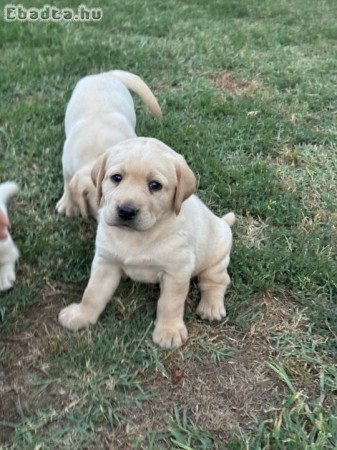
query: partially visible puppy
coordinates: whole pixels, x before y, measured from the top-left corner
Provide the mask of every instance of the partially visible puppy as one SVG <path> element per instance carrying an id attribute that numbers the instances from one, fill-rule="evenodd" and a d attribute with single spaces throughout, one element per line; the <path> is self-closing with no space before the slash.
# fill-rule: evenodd
<path id="1" fill-rule="evenodd" d="M 11 182 L 0 183 L 0 291 L 5 291 L 9 289 L 13 286 L 15 279 L 15 263 L 19 256 L 19 252 L 12 239 L 8 231 L 10 225 L 7 212 L 7 207 L 6 207 L 8 199 L 18 191 L 17 183 Z"/>
<path id="2" fill-rule="evenodd" d="M 157 308 L 157 316 L 153 337 L 154 342 L 165 348 L 179 347 L 187 338 L 187 330 L 183 318 L 185 302 L 191 277 L 198 276 L 202 298 L 196 311 L 201 317 L 210 320 L 220 320 L 225 316 L 224 295 L 230 282 L 227 270 L 232 243 L 231 225 L 236 221 L 234 214 L 230 213 L 221 218 L 214 215 L 193 193 L 196 186 L 196 178 L 183 157 L 160 141 L 152 138 L 135 138 L 123 142 L 111 148 L 102 156 L 93 169 L 92 176 L 97 187 L 98 203 L 102 201 L 96 239 L 96 249 L 89 282 L 80 304 L 72 304 L 60 312 L 59 319 L 64 327 L 75 330 L 96 322 L 118 286 L 122 276 L 126 275 L 134 280 L 160 284 L 161 292 Z"/>
<path id="3" fill-rule="evenodd" d="M 138 76 L 128 72 L 116 70 L 109 72 L 87 76 L 79 81 L 76 86 L 67 107 L 65 118 L 65 124 L 66 140 L 64 146 L 62 159 L 64 182 L 64 192 L 56 207 L 58 213 L 64 213 L 68 216 L 76 216 L 81 214 L 84 219 L 90 214 L 97 217 L 97 205 L 94 186 L 90 174 L 93 166 L 100 155 L 108 148 L 124 140 L 135 137 L 136 118 L 133 100 L 128 88 L 138 94 L 156 117 L 161 117 L 161 110 L 154 95 L 146 84 Z"/>

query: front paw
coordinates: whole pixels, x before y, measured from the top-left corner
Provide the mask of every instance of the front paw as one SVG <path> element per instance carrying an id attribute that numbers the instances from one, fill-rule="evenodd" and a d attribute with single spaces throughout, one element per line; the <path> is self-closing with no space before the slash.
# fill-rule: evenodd
<path id="1" fill-rule="evenodd" d="M 16 278 L 15 275 L 15 265 L 8 264 L 3 266 L 0 269 L 0 291 L 6 291 L 12 288 Z"/>
<path id="2" fill-rule="evenodd" d="M 59 321 L 62 326 L 73 331 L 76 331 L 89 325 L 96 323 L 97 319 L 93 318 L 85 308 L 82 304 L 73 303 L 60 311 L 59 316 Z"/>
<path id="3" fill-rule="evenodd" d="M 207 300 L 208 301 L 201 299 L 196 311 L 197 315 L 198 315 L 203 319 L 205 319 L 211 321 L 218 321 L 222 320 L 222 318 L 226 317 L 226 310 L 224 305 L 223 300 L 214 302 Z"/>
<path id="4" fill-rule="evenodd" d="M 188 338 L 188 334 L 187 329 L 184 323 L 175 324 L 170 326 L 160 324 L 156 324 L 152 337 L 154 343 L 158 344 L 160 347 L 168 349 L 180 347 Z"/>
<path id="5" fill-rule="evenodd" d="M 76 217 L 80 215 L 80 211 L 77 205 L 75 205 L 69 197 L 65 194 L 63 194 L 63 195 L 56 205 L 56 209 L 59 214 L 64 214 L 68 217 Z"/>

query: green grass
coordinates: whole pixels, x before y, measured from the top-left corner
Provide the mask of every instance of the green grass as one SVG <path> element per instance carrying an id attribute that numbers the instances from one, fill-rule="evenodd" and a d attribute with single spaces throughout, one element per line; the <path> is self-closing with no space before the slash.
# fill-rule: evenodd
<path id="1" fill-rule="evenodd" d="M 336 392 L 337 322 L 336 208 L 337 164 L 336 79 L 337 67 L 337 13 L 335 1 L 300 0 L 275 2 L 270 0 L 166 1 L 153 0 L 117 2 L 93 1 L 89 5 L 103 8 L 105 18 L 99 23 L 6 23 L 1 19 L 0 181 L 15 179 L 22 189 L 10 206 L 12 234 L 21 252 L 15 288 L 0 297 L 0 447 L 9 448 L 61 448 L 219 449 L 317 449 L 336 448 L 337 434 Z M 63 120 L 66 104 L 77 81 L 85 75 L 114 68 L 129 70 L 142 76 L 155 92 L 165 116 L 159 121 L 152 118 L 137 98 L 137 134 L 157 137 L 185 156 L 198 178 L 198 195 L 218 215 L 232 210 L 238 215 L 230 271 L 232 285 L 227 297 L 228 319 L 220 325 L 203 323 L 194 315 L 199 292 L 193 283 L 185 311 L 190 340 L 181 350 L 167 352 L 159 350 L 150 340 L 159 288 L 124 281 L 96 326 L 72 335 L 57 325 L 57 314 L 64 304 L 79 300 L 87 282 L 94 249 L 95 224 L 56 216 L 55 205 L 62 193 L 61 155 L 64 138 Z M 76 8 L 76 2 L 61 0 L 55 6 Z M 25 7 L 45 5 L 41 0 Z"/>

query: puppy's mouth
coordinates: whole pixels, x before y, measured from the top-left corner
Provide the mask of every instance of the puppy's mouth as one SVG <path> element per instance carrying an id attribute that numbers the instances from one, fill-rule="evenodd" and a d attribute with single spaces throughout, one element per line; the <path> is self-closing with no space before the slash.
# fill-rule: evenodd
<path id="1" fill-rule="evenodd" d="M 108 226 L 114 227 L 130 231 L 138 231 L 137 221 L 135 220 L 125 220 L 118 218 L 115 217 L 111 219 L 105 218 L 105 222 L 106 222 Z"/>
<path id="2" fill-rule="evenodd" d="M 114 227 L 131 232 L 142 232 L 147 231 L 151 228 L 152 224 L 150 225 L 144 223 L 137 220 L 129 221 L 125 221 L 118 218 L 115 218 L 111 220 L 108 219 L 104 221 L 109 225 L 109 226 Z"/>
<path id="3" fill-rule="evenodd" d="M 131 221 L 127 220 L 118 219 L 114 225 L 115 226 L 122 229 L 126 229 L 132 231 L 137 231 L 137 224 L 135 221 Z"/>

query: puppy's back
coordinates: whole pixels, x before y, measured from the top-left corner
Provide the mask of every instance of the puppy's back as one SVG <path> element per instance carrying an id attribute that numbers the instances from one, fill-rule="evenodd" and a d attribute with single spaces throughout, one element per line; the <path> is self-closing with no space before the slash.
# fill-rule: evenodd
<path id="1" fill-rule="evenodd" d="M 112 112 L 117 112 L 124 115 L 135 127 L 136 119 L 133 100 L 131 95 L 127 88 L 120 80 L 108 73 L 101 73 L 103 74 L 90 75 L 83 78 L 76 85 L 67 107 L 65 119 L 66 134 L 74 124 L 80 120 L 89 116 L 96 118 Z"/>

